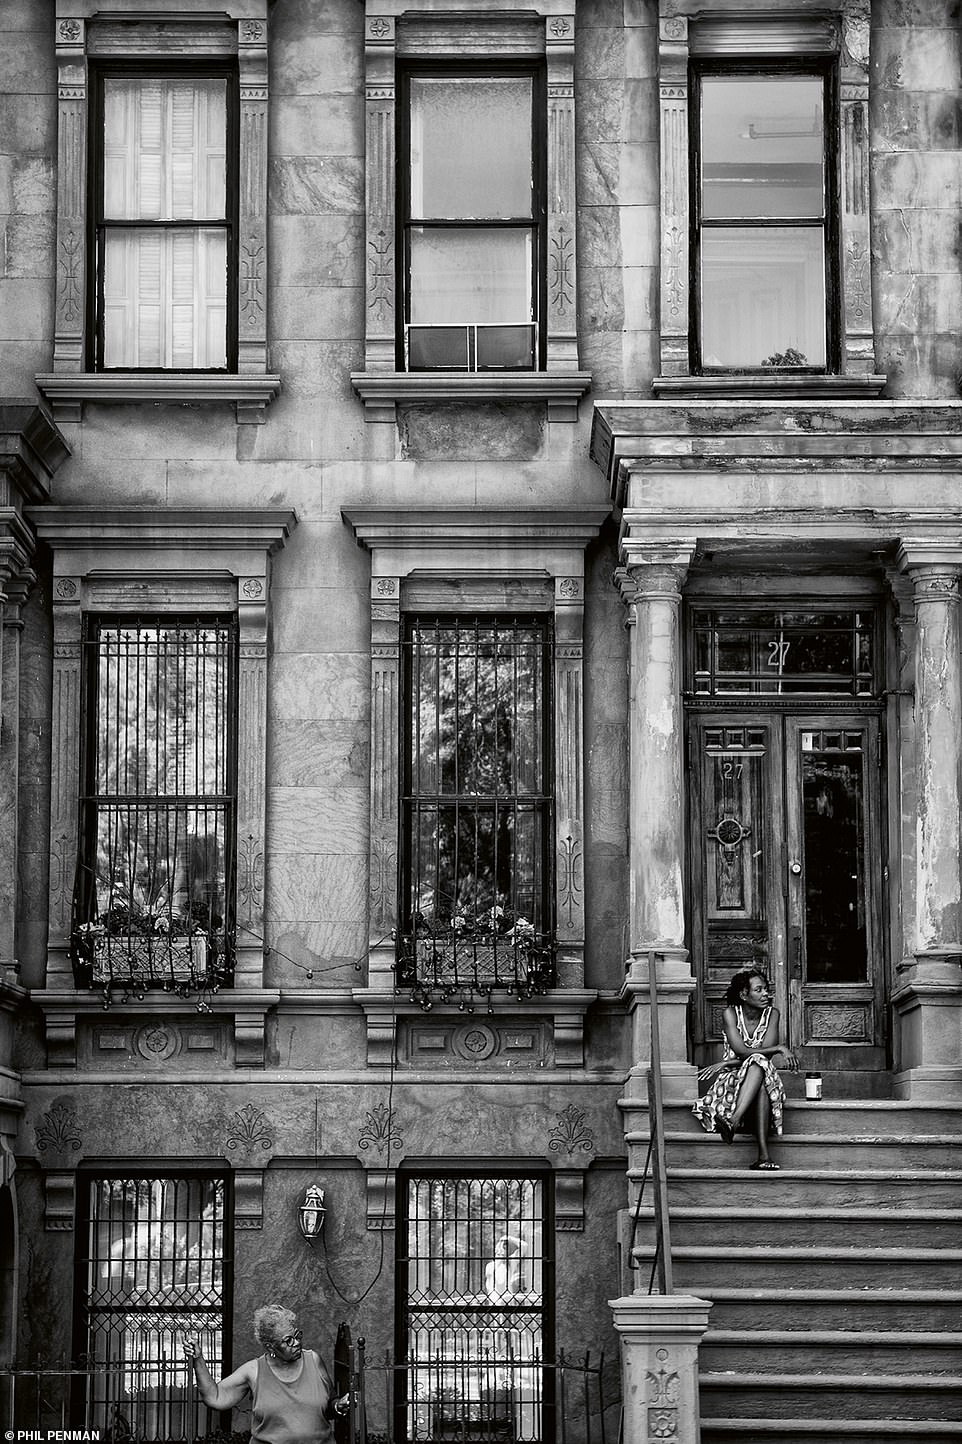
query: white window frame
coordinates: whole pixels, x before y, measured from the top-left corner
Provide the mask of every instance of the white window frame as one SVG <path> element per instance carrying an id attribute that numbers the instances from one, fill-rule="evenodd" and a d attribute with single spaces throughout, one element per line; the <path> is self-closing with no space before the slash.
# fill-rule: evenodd
<path id="1" fill-rule="evenodd" d="M 827 0 L 822 13 L 801 15 L 794 0 L 770 0 L 756 13 L 722 0 L 659 0 L 658 46 L 661 161 L 660 374 L 651 385 L 656 396 L 719 397 L 803 397 L 868 398 L 879 395 L 887 380 L 875 370 L 870 231 L 868 96 L 870 25 L 864 0 Z M 689 95 L 689 71 L 691 60 L 723 58 L 729 61 L 834 57 L 839 68 L 839 114 L 825 124 L 838 126 L 830 140 L 836 150 L 840 182 L 838 240 L 839 254 L 831 260 L 839 280 L 838 317 L 840 361 L 838 373 L 796 374 L 789 372 L 692 374 L 690 366 L 690 327 L 698 323 L 692 312 L 690 288 L 691 185 Z"/>
<path id="2" fill-rule="evenodd" d="M 85 401 L 234 403 L 238 422 L 264 422 L 264 410 L 280 389 L 280 377 L 268 373 L 267 330 L 267 222 L 268 0 L 228 0 L 216 11 L 199 11 L 181 0 L 56 0 L 56 54 L 58 70 L 58 179 L 55 336 L 52 372 L 37 375 L 35 382 L 59 421 L 80 422 Z M 88 146 L 91 68 L 98 60 L 199 61 L 206 59 L 223 67 L 224 60 L 236 60 L 239 82 L 237 264 L 236 286 L 227 303 L 236 313 L 237 371 L 226 372 L 90 370 L 92 309 L 89 300 L 94 260 L 89 237 Z"/>

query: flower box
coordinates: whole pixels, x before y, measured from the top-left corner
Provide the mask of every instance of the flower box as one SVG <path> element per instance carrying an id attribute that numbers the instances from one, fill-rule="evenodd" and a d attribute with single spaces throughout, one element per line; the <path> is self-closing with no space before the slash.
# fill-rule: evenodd
<path id="1" fill-rule="evenodd" d="M 189 984 L 205 978 L 208 970 L 208 942 L 205 935 L 196 934 L 189 936 L 150 936 L 106 937 L 97 939 L 93 948 L 92 979 L 94 983 L 117 983 L 146 986 L 168 983 Z"/>
<path id="2" fill-rule="evenodd" d="M 477 986 L 525 983 L 529 976 L 529 962 L 527 954 L 510 942 L 493 943 L 418 937 L 416 941 L 416 966 L 418 979 L 435 984 L 456 986 L 473 985 Z"/>

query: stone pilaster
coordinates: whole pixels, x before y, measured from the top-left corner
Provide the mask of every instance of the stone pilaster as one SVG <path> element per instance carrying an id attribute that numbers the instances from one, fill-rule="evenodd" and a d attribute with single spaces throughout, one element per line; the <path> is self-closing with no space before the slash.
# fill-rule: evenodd
<path id="1" fill-rule="evenodd" d="M 839 156 L 841 205 L 840 212 L 843 288 L 843 344 L 842 371 L 849 375 L 872 375 L 875 370 L 871 263 L 869 185 L 869 130 L 868 125 L 870 17 L 865 0 L 843 0 L 841 19 L 840 134 Z"/>
<path id="2" fill-rule="evenodd" d="M 19 804 L 19 745 L 20 655 L 23 624 L 21 614 L 22 605 L 36 577 L 30 569 L 24 569 L 5 581 L 2 614 L 2 652 L 0 656 L 0 700 L 3 721 L 0 730 L 0 967 L 17 962 L 16 919 L 17 915 Z"/>
<path id="3" fill-rule="evenodd" d="M 237 725 L 237 830 L 235 987 L 262 987 L 265 954 L 264 933 L 267 689 L 268 576 L 266 571 L 237 580 L 237 615 L 239 639 Z"/>
<path id="4" fill-rule="evenodd" d="M 694 1096 L 695 1070 L 687 1061 L 686 1010 L 694 986 L 685 939 L 684 879 L 685 809 L 683 722 L 681 695 L 681 590 L 694 548 L 690 540 L 655 548 L 629 539 L 622 547 L 627 564 L 617 576 L 628 611 L 629 643 L 629 844 L 630 854 L 629 953 L 623 994 L 632 1012 L 632 1066 L 628 1092 L 643 1090 L 650 1046 L 649 969 L 657 966 L 662 1065 L 667 1096 Z"/>
<path id="5" fill-rule="evenodd" d="M 88 118 L 86 23 L 83 19 L 58 17 L 56 24 L 56 54 L 58 70 L 58 118 L 56 276 L 56 299 L 54 352 L 54 371 L 79 373 L 85 369 L 85 339 L 84 330 L 87 265 L 85 225 Z"/>
<path id="6" fill-rule="evenodd" d="M 389 15 L 367 14 L 365 22 L 366 165 L 366 221 L 365 370 L 395 371 L 396 339 L 395 228 L 396 224 L 395 163 L 396 104 L 395 87 L 395 19 Z"/>
<path id="7" fill-rule="evenodd" d="M 688 17 L 666 13 L 668 0 L 661 0 L 659 20 L 659 82 L 661 150 L 661 375 L 688 375 L 689 367 L 689 131 L 688 106 Z"/>
<path id="8" fill-rule="evenodd" d="M 238 60 L 240 89 L 238 255 L 237 295 L 238 373 L 263 374 L 267 366 L 267 219 L 266 215 L 268 104 L 267 23 L 266 19 L 243 19 L 238 22 Z M 263 406 L 259 406 L 255 420 L 263 421 Z"/>
<path id="9" fill-rule="evenodd" d="M 915 657 L 915 754 L 916 758 L 915 921 L 912 951 L 899 967 L 899 983 L 893 997 L 898 1019 L 896 1089 L 904 1097 L 936 1096 L 962 1098 L 962 1065 L 958 1042 L 962 1025 L 962 795 L 962 618 L 960 614 L 961 548 L 914 544 L 904 539 L 898 563 L 911 580 L 916 614 Z"/>
<path id="10" fill-rule="evenodd" d="M 69 951 L 72 926 L 72 898 L 77 865 L 78 793 L 80 784 L 82 629 L 81 588 L 80 577 L 55 570 L 52 593 L 53 631 L 53 667 L 51 741 L 53 764 L 51 773 L 50 836 L 47 967 L 46 987 L 68 989 L 74 985 Z"/>
<path id="11" fill-rule="evenodd" d="M 556 921 L 558 984 L 563 987 L 583 987 L 584 980 L 585 915 L 584 910 L 583 735 L 583 669 L 584 575 L 555 577 L 555 658 L 554 681 L 555 707 L 555 769 Z"/>
<path id="12" fill-rule="evenodd" d="M 548 370 L 570 371 L 578 365 L 575 230 L 575 130 L 574 63 L 575 19 L 574 14 L 545 17 L 545 32 L 548 100 L 547 105 L 547 246 L 548 266 L 546 308 L 547 317 L 546 362 Z"/>
<path id="13" fill-rule="evenodd" d="M 371 798 L 369 987 L 393 990 L 395 953 L 393 931 L 397 925 L 398 786 L 400 707 L 400 578 L 396 576 L 374 576 L 371 582 Z"/>

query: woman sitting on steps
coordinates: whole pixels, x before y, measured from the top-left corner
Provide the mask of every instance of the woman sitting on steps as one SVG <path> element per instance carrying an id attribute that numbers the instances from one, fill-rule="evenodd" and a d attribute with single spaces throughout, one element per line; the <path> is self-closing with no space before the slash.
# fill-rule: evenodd
<path id="1" fill-rule="evenodd" d="M 763 974 L 750 970 L 737 973 L 729 984 L 722 1021 L 726 1048 L 722 1061 L 702 1073 L 713 1078 L 709 1091 L 693 1105 L 693 1111 L 707 1132 L 718 1132 L 726 1144 L 731 1144 L 738 1127 L 747 1122 L 755 1133 L 759 1155 L 752 1169 L 772 1172 L 780 1167 L 769 1157 L 768 1140 L 771 1125 L 780 1136 L 785 1092 L 773 1062 L 781 1054 L 787 1071 L 798 1071 L 798 1061 L 793 1052 L 778 1043 L 779 1013 L 771 1004 L 770 985 Z"/>

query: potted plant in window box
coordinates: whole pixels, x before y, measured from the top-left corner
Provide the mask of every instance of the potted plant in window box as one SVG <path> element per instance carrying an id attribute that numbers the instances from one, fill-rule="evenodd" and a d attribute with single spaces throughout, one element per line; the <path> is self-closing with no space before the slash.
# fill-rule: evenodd
<path id="1" fill-rule="evenodd" d="M 430 919 L 420 912 L 416 916 L 414 933 L 400 939 L 400 981 L 451 992 L 466 989 L 488 994 L 495 988 L 507 988 L 523 996 L 544 992 L 553 980 L 553 945 L 550 936 L 539 932 L 530 920 L 498 903 L 474 913 L 466 909 L 454 911 L 448 919 Z"/>

